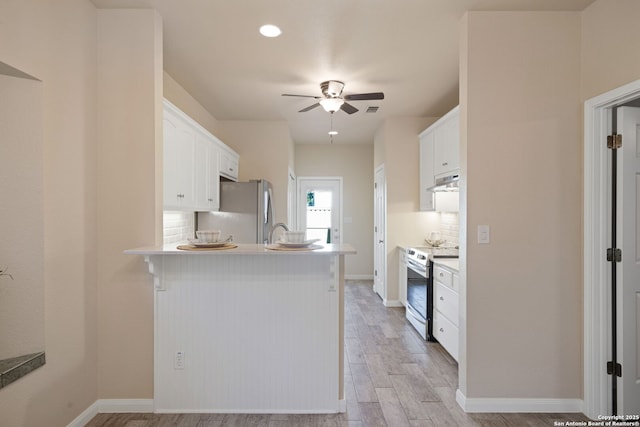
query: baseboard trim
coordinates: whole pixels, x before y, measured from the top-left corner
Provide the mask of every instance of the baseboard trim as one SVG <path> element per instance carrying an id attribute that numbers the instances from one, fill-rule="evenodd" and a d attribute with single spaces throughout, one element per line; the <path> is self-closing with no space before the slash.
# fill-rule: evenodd
<path id="1" fill-rule="evenodd" d="M 67 427 L 83 427 L 93 418 L 100 413 L 154 413 L 154 404 L 153 399 L 99 399 L 82 412 L 79 416 L 74 419 Z"/>
<path id="2" fill-rule="evenodd" d="M 373 275 L 345 275 L 345 280 L 372 280 L 374 279 Z"/>
<path id="3" fill-rule="evenodd" d="M 535 399 L 507 398 L 468 398 L 458 389 L 456 393 L 456 401 L 465 412 L 474 413 L 486 412 L 507 413 L 511 412 L 524 413 L 583 413 L 583 400 L 579 399 Z"/>
<path id="4" fill-rule="evenodd" d="M 91 421 L 98 413 L 98 402 L 96 401 L 86 409 L 71 422 L 66 427 L 83 427 Z"/>
<path id="5" fill-rule="evenodd" d="M 398 300 L 390 300 L 387 299 L 383 300 L 383 305 L 386 307 L 404 307 L 404 305 Z"/>

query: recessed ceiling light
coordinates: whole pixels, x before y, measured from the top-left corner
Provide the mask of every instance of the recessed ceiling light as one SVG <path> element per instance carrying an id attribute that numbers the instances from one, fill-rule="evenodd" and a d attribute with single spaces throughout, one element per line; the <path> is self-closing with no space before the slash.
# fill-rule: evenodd
<path id="1" fill-rule="evenodd" d="M 329 131 L 328 134 L 334 136 L 332 135 L 337 135 L 338 133 L 338 131 Z"/>
<path id="2" fill-rule="evenodd" d="M 268 24 L 260 27 L 259 31 L 263 36 L 272 38 L 274 37 L 278 37 L 282 32 L 279 27 L 278 27 L 274 25 Z"/>

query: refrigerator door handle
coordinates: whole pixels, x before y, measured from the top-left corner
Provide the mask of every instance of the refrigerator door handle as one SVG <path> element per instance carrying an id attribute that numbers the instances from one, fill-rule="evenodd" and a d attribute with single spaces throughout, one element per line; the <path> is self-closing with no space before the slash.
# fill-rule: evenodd
<path id="1" fill-rule="evenodd" d="M 265 224 L 273 223 L 274 219 L 274 208 L 272 204 L 273 195 L 272 194 L 272 189 L 270 186 L 267 191 L 268 193 L 268 198 L 265 211 Z"/>

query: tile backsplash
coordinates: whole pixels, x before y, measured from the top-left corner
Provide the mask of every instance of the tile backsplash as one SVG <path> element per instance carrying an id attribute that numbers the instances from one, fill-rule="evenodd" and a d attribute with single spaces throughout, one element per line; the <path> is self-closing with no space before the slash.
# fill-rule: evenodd
<path id="1" fill-rule="evenodd" d="M 175 243 L 189 239 L 194 237 L 195 231 L 195 215 L 193 212 L 163 211 L 163 243 L 166 244 Z"/>
<path id="2" fill-rule="evenodd" d="M 440 215 L 440 229 L 441 237 L 447 241 L 447 243 L 454 245 L 459 245 L 459 214 L 456 212 L 441 212 Z"/>

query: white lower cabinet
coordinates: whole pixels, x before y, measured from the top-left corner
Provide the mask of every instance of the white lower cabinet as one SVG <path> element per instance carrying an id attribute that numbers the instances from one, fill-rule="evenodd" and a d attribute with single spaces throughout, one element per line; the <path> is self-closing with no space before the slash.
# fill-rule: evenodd
<path id="1" fill-rule="evenodd" d="M 437 264 L 434 265 L 434 309 L 433 332 L 434 336 L 440 343 L 450 354 L 457 362 L 459 351 L 459 296 L 458 292 L 459 280 L 458 272 Z"/>
<path id="2" fill-rule="evenodd" d="M 407 303 L 407 267 L 406 250 L 400 246 L 398 249 L 399 255 L 399 263 L 398 261 L 399 269 L 398 283 L 399 291 L 399 299 L 402 305 L 406 307 Z"/>

